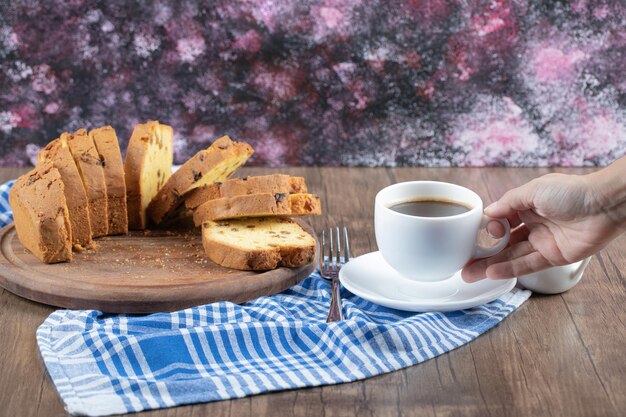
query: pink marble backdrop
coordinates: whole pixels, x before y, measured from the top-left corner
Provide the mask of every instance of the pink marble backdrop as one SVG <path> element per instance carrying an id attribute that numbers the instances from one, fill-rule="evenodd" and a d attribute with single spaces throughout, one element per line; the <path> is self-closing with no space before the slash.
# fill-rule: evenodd
<path id="1" fill-rule="evenodd" d="M 13 0 L 0 2 L 0 166 L 30 165 L 39 148 L 63 131 L 111 123 L 125 145 L 134 124 L 152 118 L 175 126 L 176 162 L 180 163 L 223 133 L 251 143 L 257 151 L 251 163 L 259 165 L 490 166 L 604 165 L 626 153 L 626 10 L 625 1 L 545 1 L 505 0 L 457 2 L 438 0 L 256 0 L 100 2 L 54 0 L 44 1 Z"/>

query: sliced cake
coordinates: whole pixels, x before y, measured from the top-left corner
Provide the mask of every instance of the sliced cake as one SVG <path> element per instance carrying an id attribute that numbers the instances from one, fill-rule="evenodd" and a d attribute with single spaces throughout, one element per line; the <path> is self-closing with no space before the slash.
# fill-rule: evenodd
<path id="1" fill-rule="evenodd" d="M 241 178 L 236 178 L 230 179 L 222 183 L 214 183 L 195 188 L 184 196 L 186 208 L 194 209 L 207 201 L 223 197 L 230 197 L 242 195 L 266 193 L 273 194 L 286 194 L 307 193 L 307 188 L 304 178 L 300 177 L 292 177 L 288 175 L 280 174 L 274 174 L 262 176 L 252 176 Z"/>
<path id="2" fill-rule="evenodd" d="M 47 163 L 52 163 L 59 173 L 63 182 L 64 186 L 65 199 L 68 207 L 72 233 L 72 243 L 79 249 L 89 247 L 92 242 L 92 235 L 88 201 L 86 192 L 79 172 L 66 142 L 59 139 L 55 139 L 48 144 L 38 155 L 38 166 Z"/>
<path id="3" fill-rule="evenodd" d="M 243 270 L 270 270 L 280 266 L 291 267 L 297 267 L 313 262 L 316 244 L 315 239 L 293 220 L 280 218 L 256 218 L 211 222 L 206 222 L 202 228 L 202 241 L 207 256 L 214 262 L 225 267 Z"/>
<path id="4" fill-rule="evenodd" d="M 318 196 L 310 194 L 283 194 L 279 193 L 275 194 L 264 193 L 229 197 L 224 197 L 217 199 L 208 201 L 195 209 L 194 214 L 194 222 L 198 227 L 205 222 L 226 219 L 231 219 L 249 217 L 280 216 L 295 216 L 314 215 L 321 214 L 321 204 Z"/>
<path id="5" fill-rule="evenodd" d="M 115 131 L 111 126 L 105 126 L 90 131 L 89 134 L 95 145 L 101 161 L 106 185 L 107 204 L 108 214 L 108 230 L 107 234 L 111 235 L 126 234 L 128 231 L 128 220 L 126 202 L 126 188 L 124 174 L 124 169 L 119 144 Z"/>
<path id="6" fill-rule="evenodd" d="M 241 178 L 235 178 L 224 182 L 220 188 L 221 197 L 230 197 L 249 194 L 253 194 L 266 193 L 275 194 L 279 193 L 284 194 L 288 194 L 307 193 L 307 188 L 304 178 L 300 177 L 293 177 L 283 174 L 272 174 L 274 175 L 252 176 Z"/>
<path id="7" fill-rule="evenodd" d="M 124 167 L 127 196 L 128 226 L 131 229 L 145 229 L 147 224 L 147 217 L 146 210 L 150 202 L 172 174 L 173 152 L 173 130 L 170 126 L 161 124 L 157 121 L 150 121 L 144 124 L 136 124 L 128 145 Z"/>
<path id="8" fill-rule="evenodd" d="M 218 182 L 216 183 L 206 184 L 195 188 L 191 190 L 183 196 L 184 201 L 186 209 L 194 209 L 205 203 L 210 200 L 221 198 L 220 188 L 222 184 Z"/>
<path id="9" fill-rule="evenodd" d="M 102 160 L 96 149 L 94 142 L 85 129 L 80 129 L 73 134 L 63 133 L 60 139 L 66 143 L 69 148 L 79 172 L 85 189 L 88 202 L 89 214 L 91 225 L 92 237 L 97 237 L 107 235 L 108 227 L 107 191 Z"/>
<path id="10" fill-rule="evenodd" d="M 182 196 L 194 188 L 207 184 L 224 181 L 252 155 L 253 150 L 248 144 L 234 142 L 227 135 L 218 139 L 207 149 L 199 152 L 186 162 L 172 175 L 150 203 L 148 207 L 148 214 L 154 223 L 158 224 L 181 205 L 183 201 Z"/>
<path id="11" fill-rule="evenodd" d="M 10 191 L 9 200 L 13 213 L 15 227 L 20 242 L 38 258 L 45 263 L 53 263 L 71 261 L 72 257 L 72 235 L 68 209 L 65 196 L 63 180 L 59 171 L 51 163 L 43 162 L 33 170 L 19 178 Z"/>

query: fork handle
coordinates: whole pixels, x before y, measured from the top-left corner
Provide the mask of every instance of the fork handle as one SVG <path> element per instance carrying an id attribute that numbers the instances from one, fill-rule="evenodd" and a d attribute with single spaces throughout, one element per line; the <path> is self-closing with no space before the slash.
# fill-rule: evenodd
<path id="1" fill-rule="evenodd" d="M 340 285 L 338 277 L 333 277 L 331 283 L 331 300 L 329 312 L 327 319 L 327 323 L 339 321 L 343 320 L 343 315 L 341 305 Z"/>

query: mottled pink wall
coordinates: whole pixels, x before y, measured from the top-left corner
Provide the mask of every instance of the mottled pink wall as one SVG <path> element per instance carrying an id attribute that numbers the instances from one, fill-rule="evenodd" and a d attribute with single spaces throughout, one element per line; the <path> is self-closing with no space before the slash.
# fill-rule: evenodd
<path id="1" fill-rule="evenodd" d="M 489 166 L 604 165 L 626 153 L 626 4 L 622 1 L 515 1 L 371 0 L 276 0 L 162 1 L 127 4 L 122 2 L 53 1 L 0 1 L 0 165 L 29 165 L 40 147 L 65 130 L 112 124 L 125 144 L 135 123 L 153 118 L 175 126 L 176 160 L 180 163 L 223 133 L 251 143 L 257 151 L 251 163 L 259 165 L 364 165 Z"/>

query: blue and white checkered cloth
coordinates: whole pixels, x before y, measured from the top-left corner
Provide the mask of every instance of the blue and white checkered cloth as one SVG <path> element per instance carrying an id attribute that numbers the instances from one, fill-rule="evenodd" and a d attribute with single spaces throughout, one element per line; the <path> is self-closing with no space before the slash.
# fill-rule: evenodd
<path id="1" fill-rule="evenodd" d="M 13 221 L 12 210 L 9 204 L 9 192 L 11 188 L 15 182 L 15 180 L 13 180 L 0 185 L 0 227 L 3 227 Z"/>
<path id="2" fill-rule="evenodd" d="M 37 341 L 47 369 L 69 413 L 99 416 L 241 397 L 265 392 L 353 381 L 396 370 L 425 361 L 469 342 L 501 321 L 529 297 L 530 292 L 515 289 L 494 302 L 467 310 L 447 313 L 409 313 L 381 307 L 344 291 L 342 295 L 345 318 L 343 322 L 325 323 L 330 297 L 330 283 L 314 274 L 293 287 L 273 296 L 258 298 L 242 305 L 222 302 L 199 306 L 176 312 L 145 315 L 107 314 L 92 310 L 59 310 L 50 315 L 37 330 Z M 0 196 L 7 196 L 5 185 L 0 187 Z"/>

